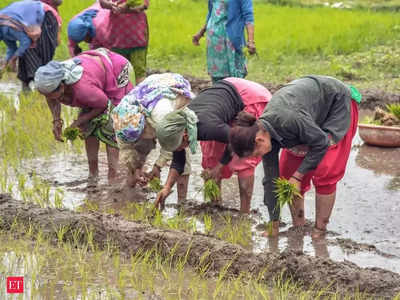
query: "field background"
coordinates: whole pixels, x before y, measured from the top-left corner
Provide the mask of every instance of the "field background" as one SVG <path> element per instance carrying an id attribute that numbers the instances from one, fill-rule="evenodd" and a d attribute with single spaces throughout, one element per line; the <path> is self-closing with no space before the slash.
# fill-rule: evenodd
<path id="1" fill-rule="evenodd" d="M 400 82 L 397 78 L 400 59 L 397 40 L 400 34 L 400 19 L 397 11 L 400 1 L 389 0 L 385 1 L 359 0 L 348 2 L 320 2 L 316 0 L 283 0 L 259 1 L 255 0 L 254 4 L 255 20 L 255 38 L 258 56 L 249 58 L 249 72 L 248 79 L 264 82 L 280 82 L 311 73 L 328 74 L 364 86 L 376 86 L 397 91 Z M 192 46 L 191 37 L 203 25 L 207 11 L 207 0 L 152 0 L 147 14 L 149 19 L 150 33 L 150 41 L 148 59 L 148 69 L 167 70 L 207 78 L 205 55 L 205 38 L 199 47 Z M 66 30 L 68 21 L 79 12 L 92 4 L 94 0 L 64 0 L 60 10 L 64 22 L 62 30 L 62 43 L 57 50 L 56 59 L 68 58 Z M 10 0 L 3 0 L 1 6 L 14 2 Z M 0 51 L 4 52 L 4 43 Z M 343 8 L 332 8 L 338 5 Z"/>

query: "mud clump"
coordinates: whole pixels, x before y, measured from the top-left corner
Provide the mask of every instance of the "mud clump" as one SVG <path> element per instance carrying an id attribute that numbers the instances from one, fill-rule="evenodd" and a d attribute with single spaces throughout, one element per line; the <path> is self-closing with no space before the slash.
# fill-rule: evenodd
<path id="1" fill-rule="evenodd" d="M 0 195 L 0 229 L 9 231 L 15 221 L 21 224 L 30 224 L 41 229 L 43 233 L 56 241 L 57 234 L 56 229 L 63 225 L 68 229 L 64 236 L 68 240 L 72 240 L 74 231 L 78 230 L 82 233 L 81 240 L 86 241 L 85 228 L 90 228 L 92 233 L 92 241 L 102 248 L 106 248 L 110 241 L 118 246 L 121 252 L 130 255 L 142 250 L 158 249 L 161 254 L 170 255 L 170 251 L 174 248 L 174 255 L 177 259 L 187 257 L 187 263 L 194 268 L 207 266 L 207 274 L 214 277 L 230 263 L 225 275 L 229 277 L 236 277 L 245 274 L 257 275 L 263 273 L 263 280 L 267 283 L 279 276 L 285 279 L 291 279 L 309 289 L 326 289 L 330 291 L 359 292 L 392 297 L 400 292 L 400 274 L 395 273 L 378 268 L 361 268 L 350 262 L 336 262 L 326 259 L 308 256 L 297 252 L 285 252 L 281 254 L 268 253 L 255 254 L 239 246 L 200 234 L 191 234 L 174 230 L 158 229 L 148 225 L 127 221 L 120 217 L 93 212 L 89 213 L 80 213 L 64 209 L 42 208 L 33 204 L 26 204 L 7 195 Z"/>
<path id="2" fill-rule="evenodd" d="M 400 119 L 399 119 L 395 116 L 379 107 L 376 107 L 374 111 L 374 121 L 376 121 L 385 126 L 400 126 Z"/>

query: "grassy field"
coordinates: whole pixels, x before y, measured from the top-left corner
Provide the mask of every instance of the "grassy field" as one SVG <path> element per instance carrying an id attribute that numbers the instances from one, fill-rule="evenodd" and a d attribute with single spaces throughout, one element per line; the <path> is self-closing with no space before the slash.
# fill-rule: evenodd
<path id="1" fill-rule="evenodd" d="M 254 7 L 256 32 L 255 39 L 259 57 L 249 57 L 249 80 L 279 82 L 310 73 L 329 74 L 346 80 L 361 81 L 361 85 L 384 85 L 396 89 L 394 74 L 384 75 L 388 68 L 369 71 L 365 64 L 375 68 L 373 55 L 383 46 L 389 47 L 395 57 L 386 57 L 390 65 L 397 65 L 399 52 L 394 45 L 400 34 L 400 21 L 399 14 L 395 12 L 376 12 L 372 10 L 361 9 L 347 10 L 322 7 L 276 6 L 266 1 L 255 1 Z M 150 32 L 150 42 L 147 68 L 173 71 L 203 77 L 207 76 L 205 57 L 205 42 L 203 38 L 200 48 L 191 45 L 191 37 L 204 23 L 207 9 L 206 1 L 184 0 L 167 1 L 163 0 L 152 0 L 148 13 Z M 60 9 L 64 22 L 62 37 L 62 45 L 57 49 L 56 59 L 64 59 L 68 57 L 66 42 L 66 29 L 68 20 L 94 1 L 84 0 L 82 1 L 65 1 Z M 345 77 L 346 69 L 361 69 L 361 74 L 350 78 Z M 347 58 L 360 53 L 365 56 L 363 63 Z M 371 1 L 357 1 L 367 6 L 376 5 Z M 396 68 L 392 67 L 389 71 L 393 73 Z M 382 81 L 383 76 L 387 81 L 385 85 Z M 6 0 L 5 4 L 13 1 Z M 355 61 L 356 67 L 352 66 Z"/>

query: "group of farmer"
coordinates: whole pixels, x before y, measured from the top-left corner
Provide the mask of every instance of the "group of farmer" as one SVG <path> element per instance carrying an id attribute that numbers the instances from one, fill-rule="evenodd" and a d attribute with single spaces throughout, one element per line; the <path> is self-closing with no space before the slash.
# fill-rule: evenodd
<path id="1" fill-rule="evenodd" d="M 127 185 L 134 187 L 160 175 L 161 169 L 169 164 L 168 177 L 156 199 L 156 206 L 161 207 L 177 182 L 178 202 L 183 202 L 186 198 L 192 155 L 197 152 L 200 145 L 205 176 L 214 179 L 220 187 L 221 181 L 237 173 L 240 193 L 240 211 L 249 214 L 254 184 L 254 170 L 262 160 L 264 171 L 264 202 L 268 207 L 272 228 L 265 235 L 278 236 L 280 211 L 275 190 L 275 179 L 283 176 L 303 194 L 310 189 L 311 179 L 316 189 L 316 221 L 312 235 L 314 239 L 324 236 L 335 201 L 337 182 L 343 177 L 358 119 L 357 102 L 361 102 L 361 96 L 357 90 L 332 77 L 313 75 L 300 78 L 285 85 L 273 95 L 264 87 L 258 83 L 243 79 L 247 74 L 244 50 L 246 46 L 250 54 L 255 54 L 253 9 L 251 0 L 209 0 L 207 22 L 193 38 L 193 44 L 198 45 L 201 37 L 207 33 L 207 63 L 213 86 L 194 94 L 188 81 L 183 76 L 174 73 L 154 74 L 146 77 L 146 60 L 149 32 L 145 11 L 150 1 L 130 1 L 100 0 L 73 18 L 68 25 L 69 50 L 72 58 L 61 62 L 52 60 L 58 43 L 61 21 L 57 8 L 62 2 L 58 0 L 37 1 L 25 0 L 12 3 L 0 11 L 0 38 L 8 46 L 4 68 L 15 69 L 18 60 L 18 76 L 25 89 L 36 89 L 45 96 L 53 118 L 53 132 L 56 139 L 62 142 L 63 121 L 61 117 L 61 104 L 81 108 L 78 117 L 69 127 L 78 128 L 84 137 L 89 166 L 89 185 L 95 185 L 98 179 L 98 153 L 100 140 L 106 144 L 109 182 L 116 183 L 119 164 L 127 166 Z M 294 226 L 303 226 L 305 222 L 304 197 L 298 197 L 290 207 Z M 149 174 L 143 171 L 147 155 L 156 148 L 157 140 L 161 147 L 160 153 Z M 88 42 L 90 50 L 81 52 L 80 42 Z M 132 70 L 135 74 L 135 87 L 130 81 Z M 244 35 L 246 29 L 247 43 Z"/>

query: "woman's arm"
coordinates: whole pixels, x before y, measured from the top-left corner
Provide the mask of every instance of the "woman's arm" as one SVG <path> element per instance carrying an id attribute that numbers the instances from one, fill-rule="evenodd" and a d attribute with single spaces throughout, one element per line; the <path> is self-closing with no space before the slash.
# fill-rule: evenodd
<path id="1" fill-rule="evenodd" d="M 196 46 L 200 45 L 199 44 L 199 41 L 204 35 L 206 31 L 206 27 L 207 25 L 205 24 L 192 38 L 192 43 Z"/>
<path id="2" fill-rule="evenodd" d="M 280 209 L 277 200 L 277 196 L 275 192 L 276 187 L 275 186 L 274 180 L 279 177 L 279 153 L 280 147 L 277 142 L 272 141 L 272 147 L 270 152 L 264 155 L 262 159 L 263 163 L 264 173 L 263 183 L 264 189 L 264 203 L 268 208 L 270 219 L 272 221 L 278 221 L 280 214 Z"/>
<path id="3" fill-rule="evenodd" d="M 78 127 L 96 117 L 100 115 L 104 112 L 105 108 L 93 108 L 87 113 L 81 114 L 78 118 L 78 119 L 74 121 L 71 125 L 71 127 Z"/>
<path id="4" fill-rule="evenodd" d="M 179 177 L 184 171 L 185 166 L 186 162 L 186 151 L 184 150 L 180 150 L 182 151 L 177 151 L 173 152 L 173 157 L 172 161 L 167 180 L 162 190 L 158 193 L 157 198 L 155 204 L 156 207 L 162 208 L 166 199 L 170 193 L 172 188 L 176 182 Z"/>
<path id="5" fill-rule="evenodd" d="M 62 134 L 63 121 L 61 118 L 61 105 L 58 101 L 45 99 L 47 100 L 47 102 L 48 106 L 51 112 L 53 119 L 53 134 L 56 140 L 63 142 L 63 140 L 61 136 Z"/>
<path id="6" fill-rule="evenodd" d="M 255 54 L 256 52 L 256 50 L 254 38 L 254 24 L 250 23 L 248 23 L 247 25 L 246 23 L 247 39 L 247 47 L 249 51 L 250 54 Z"/>

